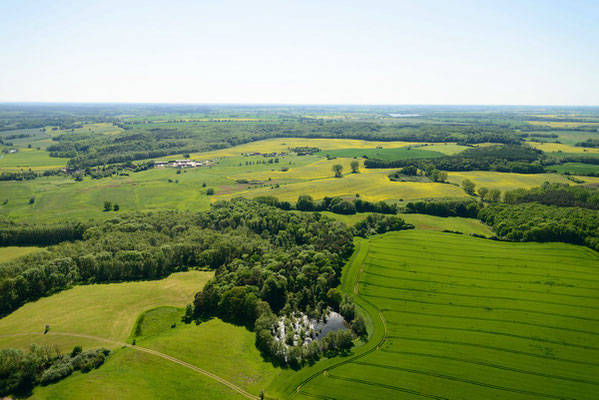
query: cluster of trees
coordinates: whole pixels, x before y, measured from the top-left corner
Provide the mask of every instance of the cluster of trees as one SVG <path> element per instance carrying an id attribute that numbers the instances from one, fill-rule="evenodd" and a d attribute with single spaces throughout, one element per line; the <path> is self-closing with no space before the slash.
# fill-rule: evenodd
<path id="1" fill-rule="evenodd" d="M 407 203 L 405 211 L 407 213 L 416 213 L 432 215 L 444 217 L 454 216 L 472 218 L 477 218 L 479 211 L 483 208 L 483 204 L 473 199 L 469 199 L 467 200 L 457 200 L 435 201 L 420 201 Z"/>
<path id="2" fill-rule="evenodd" d="M 532 133 L 520 133 L 519 136 L 523 138 L 531 137 L 532 138 L 553 138 L 555 139 L 559 137 L 559 135 L 554 133 L 553 133 L 552 133 L 530 132 Z"/>
<path id="3" fill-rule="evenodd" d="M 300 195 L 296 203 L 293 204 L 287 201 L 279 201 L 277 197 L 273 196 L 261 196 L 254 199 L 255 201 L 285 210 L 314 211 L 328 211 L 339 214 L 351 215 L 357 213 L 370 212 L 386 214 L 396 214 L 398 210 L 396 204 L 392 204 L 382 201 L 374 203 L 358 198 L 351 201 L 337 197 L 333 198 L 329 197 L 325 197 L 320 201 L 316 201 L 309 195 Z"/>
<path id="4" fill-rule="evenodd" d="M 416 165 L 410 165 L 406 166 L 401 169 L 390 174 L 388 176 L 391 181 L 408 181 L 427 182 L 431 181 L 435 182 L 446 183 L 448 175 L 447 172 L 436 169 L 435 164 L 425 163 L 421 163 L 418 168 Z"/>
<path id="5" fill-rule="evenodd" d="M 366 237 L 387 232 L 400 230 L 413 229 L 415 226 L 407 223 L 401 218 L 396 216 L 386 216 L 378 214 L 370 214 L 363 220 L 356 223 L 353 228 L 353 233 L 357 236 Z"/>
<path id="6" fill-rule="evenodd" d="M 65 222 L 45 225 L 38 224 L 15 223 L 6 218 L 0 217 L 0 246 L 47 246 L 56 244 L 67 241 L 81 240 L 89 224 L 78 222 Z"/>
<path id="7" fill-rule="evenodd" d="M 62 175 L 65 173 L 59 169 L 57 170 L 46 170 L 42 172 L 27 171 L 13 172 L 0 172 L 0 181 L 17 181 L 32 180 L 44 176 Z"/>
<path id="8" fill-rule="evenodd" d="M 399 168 L 414 167 L 422 171 L 431 171 L 435 170 L 448 171 L 470 171 L 474 170 L 523 173 L 541 173 L 545 171 L 541 161 L 544 154 L 540 151 L 527 146 L 511 145 L 498 145 L 494 146 L 472 148 L 455 155 L 437 158 L 397 160 L 391 161 L 376 159 L 365 160 L 364 164 L 366 168 Z"/>
<path id="9" fill-rule="evenodd" d="M 262 342 L 274 343 L 273 328 L 278 315 L 291 315 L 296 312 L 302 312 L 312 317 L 321 316 L 335 304 L 328 294 L 331 289 L 338 285 L 341 268 L 353 249 L 352 236 L 349 228 L 343 224 L 316 213 L 289 213 L 259 203 L 237 200 L 232 203 L 217 203 L 204 219 L 210 227 L 229 228 L 235 233 L 244 232 L 238 243 L 229 243 L 240 256 L 219 263 L 215 276 L 195 297 L 193 308 L 196 318 L 214 316 L 252 326 L 256 325 L 257 343 L 264 352 L 280 363 L 286 356 L 279 357 L 275 346 L 264 346 Z M 271 336 L 268 340 L 263 338 L 267 334 Z"/>
<path id="10" fill-rule="evenodd" d="M 307 146 L 300 146 L 302 147 L 297 147 L 289 148 L 289 152 L 290 151 L 299 155 L 311 155 L 320 152 L 321 150 L 320 148 Z"/>
<path id="11" fill-rule="evenodd" d="M 101 366 L 111 351 L 105 348 L 83 351 L 81 346 L 76 346 L 70 354 L 62 355 L 58 347 L 54 348 L 32 344 L 28 352 L 18 349 L 0 349 L 0 396 L 16 395 L 21 396 L 27 396 L 36 385 L 45 385 L 56 382 L 69 376 L 75 371 L 88 372 Z"/>
<path id="12" fill-rule="evenodd" d="M 590 148 L 595 148 L 599 147 L 599 139 L 588 139 L 585 141 L 576 143 L 575 146 Z"/>
<path id="13" fill-rule="evenodd" d="M 397 206 L 394 204 L 390 204 L 383 201 L 374 203 L 357 198 L 351 201 L 336 197 L 335 198 L 325 197 L 319 202 L 315 201 L 310 195 L 300 195 L 295 205 L 295 209 L 302 211 L 330 211 L 334 213 L 348 215 L 365 212 L 372 212 L 386 214 L 397 214 Z"/>
<path id="14" fill-rule="evenodd" d="M 599 251 L 599 211 L 580 207 L 560 207 L 553 205 L 546 205 L 533 202 L 534 203 L 511 204 L 493 204 L 479 211 L 479 217 L 482 221 L 491 226 L 495 233 L 503 239 L 517 241 L 531 241 L 546 242 L 557 241 L 584 245 Z"/>
<path id="15" fill-rule="evenodd" d="M 553 205 L 561 207 L 579 207 L 597 210 L 599 209 L 599 189 L 590 187 L 578 186 L 570 186 L 566 184 L 562 184 L 545 182 L 542 186 L 529 189 L 517 189 L 510 191 L 506 191 L 504 195 L 504 202 L 510 204 L 515 204 L 535 202 L 546 205 Z"/>

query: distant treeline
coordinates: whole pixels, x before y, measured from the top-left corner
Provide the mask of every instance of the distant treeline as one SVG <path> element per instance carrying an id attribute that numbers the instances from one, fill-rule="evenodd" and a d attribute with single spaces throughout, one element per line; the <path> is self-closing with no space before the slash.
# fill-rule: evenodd
<path id="1" fill-rule="evenodd" d="M 64 134 L 53 139 L 57 142 L 47 148 L 51 156 L 69 158 L 69 168 L 80 169 L 91 166 L 161 157 L 168 155 L 216 150 L 254 141 L 278 137 L 337 138 L 388 141 L 398 140 L 418 142 L 457 142 L 468 144 L 488 142 L 518 144 L 522 140 L 508 128 L 483 126 L 420 124 L 383 124 L 371 122 L 344 122 L 334 121 L 326 122 L 315 120 L 309 122 L 247 123 L 193 123 L 121 124 L 127 131 L 117 135 L 98 135 L 82 133 L 77 135 Z"/>
<path id="2" fill-rule="evenodd" d="M 599 146 L 599 139 L 587 139 L 587 140 L 583 142 L 579 142 L 574 145 L 576 146 L 590 148 L 598 148 Z"/>
<path id="3" fill-rule="evenodd" d="M 445 171 L 475 171 L 473 170 L 524 173 L 544 173 L 544 168 L 540 163 L 543 157 L 542 151 L 527 146 L 505 145 L 481 147 L 468 149 L 456 155 L 436 158 L 414 160 L 413 159 L 389 161 L 377 159 L 369 159 L 364 161 L 365 168 L 396 168 L 415 167 L 422 170 L 435 169 Z"/>
<path id="4" fill-rule="evenodd" d="M 468 199 L 464 200 L 427 201 L 408 202 L 406 205 L 405 213 L 416 213 L 432 215 L 444 217 L 454 216 L 472 218 L 477 218 L 479 211 L 483 208 L 483 204 L 473 199 Z"/>
<path id="5" fill-rule="evenodd" d="M 580 186 L 570 186 L 566 184 L 551 183 L 547 182 L 540 187 L 528 189 L 517 189 L 504 192 L 504 202 L 510 204 L 530 203 L 535 202 L 546 205 L 553 205 L 561 207 L 579 207 L 597 210 L 599 209 L 599 190 L 597 189 Z"/>
<path id="6" fill-rule="evenodd" d="M 557 241 L 585 245 L 595 250 L 599 250 L 599 211 L 578 207 L 561 207 L 536 203 L 524 203 L 520 204 L 492 204 L 479 212 L 479 218 L 491 227 L 498 236 L 506 240 L 521 241 L 533 241 L 544 242 Z"/>
<path id="7" fill-rule="evenodd" d="M 364 200 L 358 198 L 351 201 L 337 197 L 333 198 L 329 197 L 325 197 L 320 201 L 316 201 L 309 195 L 300 195 L 296 203 L 292 204 L 286 201 L 279 201 L 275 196 L 263 196 L 255 198 L 256 201 L 286 210 L 313 211 L 329 211 L 338 214 L 352 215 L 357 213 L 372 212 L 386 214 L 397 214 L 397 206 L 383 201 L 374 203 Z"/>
<path id="8" fill-rule="evenodd" d="M 4 218 L 0 218 L 0 246 L 45 246 L 54 245 L 62 242 L 69 241 L 81 240 L 88 225 L 84 223 L 76 222 L 66 222 L 47 225 L 39 224 L 16 224 Z"/>
<path id="9" fill-rule="evenodd" d="M 60 169 L 56 170 L 46 170 L 42 172 L 29 171 L 13 172 L 0 172 L 0 181 L 17 181 L 32 180 L 41 177 L 53 176 L 60 175 L 64 175 L 64 172 Z"/>

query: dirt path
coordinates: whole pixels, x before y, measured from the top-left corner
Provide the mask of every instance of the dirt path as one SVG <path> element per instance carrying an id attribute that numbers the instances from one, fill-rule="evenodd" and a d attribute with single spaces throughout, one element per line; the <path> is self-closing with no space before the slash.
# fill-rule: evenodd
<path id="1" fill-rule="evenodd" d="M 138 346 L 133 346 L 126 343 L 105 338 L 83 334 L 58 332 L 48 332 L 47 335 L 56 335 L 78 337 L 95 340 L 120 346 L 123 346 L 160 357 L 200 373 L 219 382 L 245 397 L 254 400 L 259 400 L 259 397 L 251 394 L 241 388 L 230 382 L 212 373 L 176 358 L 160 352 L 151 349 Z M 0 337 L 5 337 L 31 335 L 40 335 L 40 332 L 29 332 L 25 333 L 20 333 L 0 335 Z"/>

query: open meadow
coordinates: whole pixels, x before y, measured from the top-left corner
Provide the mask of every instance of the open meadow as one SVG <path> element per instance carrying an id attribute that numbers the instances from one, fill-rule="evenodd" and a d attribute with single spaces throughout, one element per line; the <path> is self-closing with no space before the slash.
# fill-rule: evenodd
<path id="1" fill-rule="evenodd" d="M 0 247 L 0 264 L 17 258 L 37 251 L 42 250 L 42 248 L 36 247 L 30 247 L 24 246 L 20 247 L 14 246 L 10 246 L 6 247 Z"/>
<path id="2" fill-rule="evenodd" d="M 508 173 L 489 171 L 465 171 L 461 172 L 448 172 L 448 181 L 459 185 L 464 179 L 468 179 L 475 183 L 476 187 L 486 187 L 492 189 L 498 189 L 502 191 L 524 188 L 528 189 L 532 187 L 540 186 L 545 182 L 568 184 L 574 184 L 562 175 L 554 174 L 528 174 Z"/>
<path id="3" fill-rule="evenodd" d="M 158 306 L 167 305 L 182 307 L 191 302 L 195 293 L 213 276 L 213 272 L 195 271 L 172 274 L 163 280 L 87 285 L 80 285 L 56 294 L 26 304 L 0 320 L 0 348 L 15 347 L 26 348 L 32 343 L 58 345 L 64 349 L 71 349 L 74 345 L 83 344 L 89 346 L 108 345 L 93 339 L 59 335 L 59 333 L 71 333 L 88 335 L 106 339 L 110 342 L 125 341 L 128 337 L 138 316 L 144 311 Z M 50 334 L 44 335 L 44 328 L 47 323 L 51 328 Z"/>
<path id="4" fill-rule="evenodd" d="M 363 242 L 356 260 L 360 265 L 358 293 L 362 299 L 376 310 L 374 318 L 379 318 L 383 326 L 380 342 L 372 351 L 338 364 L 306 381 L 297 397 L 322 397 L 340 399 L 416 398 L 505 399 L 545 398 L 566 399 L 595 399 L 599 383 L 599 338 L 599 296 L 599 254 L 586 248 L 563 244 L 511 243 L 497 242 L 447 233 L 405 231 L 382 235 Z"/>

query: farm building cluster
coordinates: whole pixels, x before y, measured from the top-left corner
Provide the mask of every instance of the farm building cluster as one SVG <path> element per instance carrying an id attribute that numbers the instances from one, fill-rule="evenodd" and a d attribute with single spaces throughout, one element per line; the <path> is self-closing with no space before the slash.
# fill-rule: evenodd
<path id="1" fill-rule="evenodd" d="M 242 156 L 247 157 L 254 156 L 273 157 L 282 157 L 287 155 L 289 153 L 283 152 L 282 152 L 262 153 L 258 152 L 254 152 L 250 153 L 242 153 Z"/>
<path id="2" fill-rule="evenodd" d="M 210 160 L 198 161 L 183 159 L 185 160 L 159 161 L 155 162 L 155 167 L 162 167 L 183 168 L 192 168 L 205 166 L 209 166 L 213 165 Z"/>

